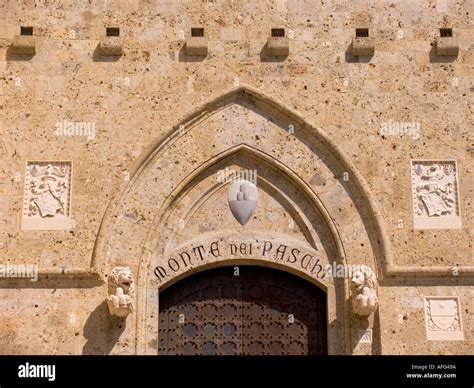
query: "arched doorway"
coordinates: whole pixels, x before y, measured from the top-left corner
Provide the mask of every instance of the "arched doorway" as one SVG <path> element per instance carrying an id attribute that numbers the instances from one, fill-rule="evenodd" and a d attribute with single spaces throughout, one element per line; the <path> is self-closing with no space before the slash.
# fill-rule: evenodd
<path id="1" fill-rule="evenodd" d="M 327 328 L 326 295 L 324 291 L 312 284 L 294 275 L 267 267 L 249 266 L 227 266 L 204 271 L 186 278 L 170 287 L 160 294 L 159 331 L 159 354 L 176 355 L 201 354 L 206 355 L 327 355 Z"/>
<path id="2" fill-rule="evenodd" d="M 128 266 L 137 279 L 136 307 L 133 324 L 128 325 L 121 339 L 135 344 L 136 354 L 156 354 L 159 348 L 157 334 L 162 329 L 157 318 L 160 295 L 191 274 L 224 265 L 250 265 L 267 266 L 293 273 L 325 290 L 327 297 L 327 332 L 328 354 L 351 354 L 360 335 L 374 328 L 375 315 L 366 319 L 351 315 L 351 280 L 349 276 L 323 277 L 323 268 L 333 270 L 354 265 L 363 265 L 373 268 L 377 275 L 391 268 L 390 253 L 387 236 L 379 213 L 368 188 L 351 162 L 322 130 L 285 105 L 249 86 L 241 85 L 210 100 L 185 118 L 165 136 L 160 135 L 136 163 L 130 177 L 111 202 L 104 217 L 94 251 L 92 266 L 100 272 L 107 272 L 118 266 Z M 242 171 L 255 173 L 258 190 L 258 204 L 250 221 L 243 227 L 231 213 L 228 195 L 231 183 L 228 178 Z M 378 332 L 372 337 L 379 343 Z"/>

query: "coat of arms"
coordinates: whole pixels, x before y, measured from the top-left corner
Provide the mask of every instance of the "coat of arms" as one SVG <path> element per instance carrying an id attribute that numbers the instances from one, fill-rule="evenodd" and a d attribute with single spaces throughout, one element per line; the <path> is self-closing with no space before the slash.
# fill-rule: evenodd
<path id="1" fill-rule="evenodd" d="M 238 180 L 231 184 L 228 193 L 228 201 L 231 212 L 236 219 L 241 225 L 245 225 L 251 217 L 256 208 L 258 197 L 258 193 L 256 185 L 246 180 Z"/>
<path id="2" fill-rule="evenodd" d="M 427 335 L 427 340 L 464 340 L 461 319 L 459 301 L 459 297 L 451 297 L 425 297 L 425 312 Z"/>
<path id="3" fill-rule="evenodd" d="M 435 325 L 438 330 L 448 330 L 455 322 L 457 315 L 456 304 L 455 300 L 445 299 L 428 299 L 429 306 L 428 306 L 430 315 L 431 323 Z M 433 326 L 432 324 L 433 329 L 437 329 Z"/>

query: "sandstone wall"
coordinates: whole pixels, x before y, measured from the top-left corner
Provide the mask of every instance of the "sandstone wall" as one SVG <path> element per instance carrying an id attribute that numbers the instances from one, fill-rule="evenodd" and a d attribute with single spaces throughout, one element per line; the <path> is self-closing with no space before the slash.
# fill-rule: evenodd
<path id="1" fill-rule="evenodd" d="M 392 247 L 393 265 L 405 267 L 472 267 L 473 163 L 472 159 L 474 110 L 474 4 L 473 0 L 341 1 L 278 0 L 274 1 L 180 0 L 101 1 L 1 0 L 0 7 L 0 263 L 34 263 L 41 269 L 90 268 L 101 221 L 108 205 L 133 172 L 151 145 L 171 131 L 181 119 L 212 98 L 242 83 L 254 87 L 297 112 L 325 132 L 354 165 L 364 179 L 379 210 Z M 106 284 L 96 279 L 54 276 L 36 283 L 0 280 L 0 354 L 30 354 L 135 353 L 133 320 L 124 327 L 105 313 Z M 412 354 L 462 354 L 474 352 L 474 292 L 472 276 L 437 275 L 427 277 L 403 276 L 380 279 L 380 308 L 376 320 L 381 341 L 377 347 L 356 348 L 355 353 Z M 74 228 L 60 231 L 22 230 L 26 162 L 35 161 L 72 161 L 71 216 Z M 461 229 L 413 230 L 411 167 L 410 160 L 457 160 Z M 433 295 L 460 296 L 465 341 L 426 341 L 424 310 L 418 300 L 410 304 L 407 299 Z M 268 58 L 264 47 L 272 27 L 285 27 L 290 37 L 290 55 L 285 59 Z M 184 43 L 192 27 L 204 26 L 210 54 L 202 60 L 185 56 Z M 97 47 L 107 26 L 119 27 L 125 53 L 119 58 L 101 57 Z M 369 58 L 352 56 L 350 46 L 355 27 L 368 26 L 375 41 L 375 55 Z M 33 26 L 37 53 L 30 58 L 13 54 L 10 44 L 21 26 Z M 434 42 L 441 27 L 452 27 L 460 44 L 457 58 L 437 56 Z M 420 136 L 380 136 L 381 126 L 389 122 L 420 122 Z M 57 124 L 65 121 L 94 123 L 95 137 L 56 135 Z"/>

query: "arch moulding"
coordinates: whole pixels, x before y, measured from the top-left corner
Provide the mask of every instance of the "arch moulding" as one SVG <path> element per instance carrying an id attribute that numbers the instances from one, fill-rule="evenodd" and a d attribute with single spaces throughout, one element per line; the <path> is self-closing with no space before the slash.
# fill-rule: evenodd
<path id="1" fill-rule="evenodd" d="M 328 300 L 329 353 L 350 353 L 359 323 L 354 324 L 349 301 L 349 280 L 326 278 L 319 269 L 335 264 L 367 265 L 372 268 L 380 279 L 390 266 L 388 243 L 379 214 L 364 182 L 352 164 L 323 132 L 291 109 L 249 86 L 239 86 L 215 98 L 186 117 L 165 136 L 156 140 L 136 164 L 129 182 L 125 182 L 106 210 L 94 251 L 92 268 L 104 276 L 115 266 L 129 266 L 135 275 L 137 284 L 136 311 L 130 319 L 126 334 L 136 345 L 136 353 L 156 354 L 157 347 L 159 291 L 193 273 L 218 266 L 251 264 L 272 267 L 296 274 L 326 291 Z M 237 223 L 229 211 L 226 197 L 230 179 L 222 179 L 222 171 L 256 171 L 259 194 L 257 209 L 249 222 L 244 227 Z M 247 247 L 236 254 L 234 247 Z M 298 252 L 297 257 L 290 257 L 288 252 Z M 341 178 L 348 173 L 348 181 Z"/>

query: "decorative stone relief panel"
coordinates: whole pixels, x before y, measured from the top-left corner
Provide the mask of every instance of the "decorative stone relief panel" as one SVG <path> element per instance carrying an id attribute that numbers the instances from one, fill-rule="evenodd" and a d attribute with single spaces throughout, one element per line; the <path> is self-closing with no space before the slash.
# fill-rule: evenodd
<path id="1" fill-rule="evenodd" d="M 435 297 L 425 297 L 425 314 L 427 338 L 429 340 L 435 341 L 448 340 L 464 340 L 462 325 L 460 302 L 458 297 L 453 296 L 443 297 L 433 296 Z"/>
<path id="2" fill-rule="evenodd" d="M 72 166 L 72 162 L 68 161 L 42 161 L 40 162 L 32 161 L 27 163 L 25 177 L 23 210 L 22 215 L 22 230 L 64 230 L 71 229 L 72 223 L 70 216 L 71 184 Z"/>
<path id="3" fill-rule="evenodd" d="M 457 168 L 456 161 L 452 160 L 437 161 L 437 160 L 428 161 L 422 160 L 412 161 L 411 167 L 414 229 L 457 229 L 461 228 L 461 221 L 459 203 Z"/>
<path id="4" fill-rule="evenodd" d="M 373 340 L 373 333 L 372 329 L 361 329 L 357 331 L 356 343 L 359 344 L 372 344 Z"/>

